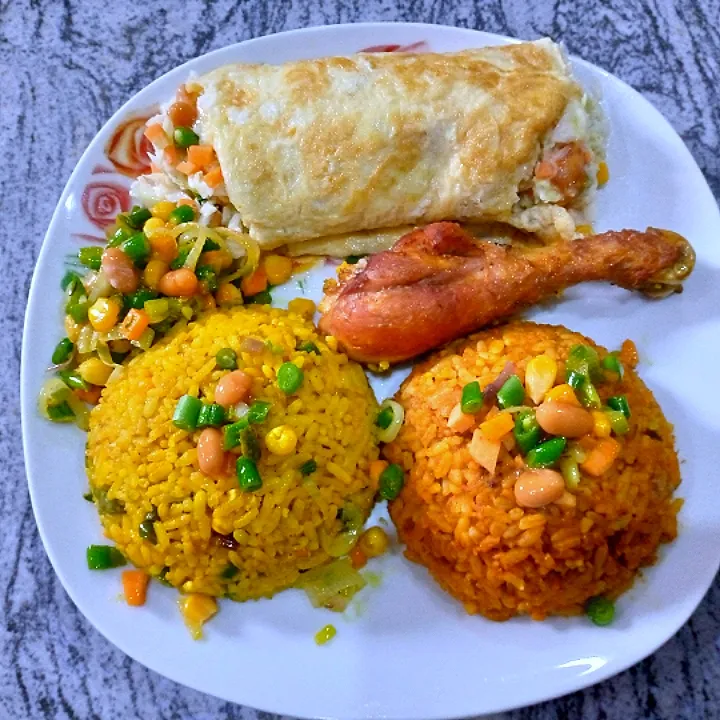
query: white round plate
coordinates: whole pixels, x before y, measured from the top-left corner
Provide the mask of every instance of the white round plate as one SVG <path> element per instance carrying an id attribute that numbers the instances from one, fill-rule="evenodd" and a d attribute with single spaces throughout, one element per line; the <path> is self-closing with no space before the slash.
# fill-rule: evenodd
<path id="1" fill-rule="evenodd" d="M 690 153 L 661 114 L 629 86 L 584 61 L 573 62 L 582 83 L 602 94 L 611 129 L 609 148 L 610 183 L 599 194 L 596 226 L 598 230 L 657 226 L 678 231 L 694 243 L 699 260 L 683 294 L 653 302 L 612 287 L 585 285 L 567 292 L 561 303 L 529 313 L 530 317 L 566 325 L 614 349 L 628 336 L 637 342 L 642 360 L 640 371 L 676 428 L 683 478 L 680 494 L 685 498 L 677 541 L 662 549 L 660 561 L 619 601 L 617 621 L 610 628 L 597 628 L 584 618 L 495 622 L 466 615 L 460 605 L 436 586 L 425 570 L 406 561 L 398 548 L 372 565 L 382 578 L 379 587 L 365 589 L 344 617 L 312 608 L 301 591 L 285 591 L 271 600 L 241 604 L 223 601 L 220 613 L 206 627 L 206 640 L 191 641 L 176 608 L 177 593 L 154 582 L 144 609 L 131 608 L 119 600 L 119 572 L 89 572 L 85 563 L 85 547 L 103 540 L 95 508 L 80 497 L 87 486 L 83 461 L 84 437 L 75 427 L 49 424 L 37 415 L 36 398 L 54 345 L 62 335 L 60 282 L 66 258 L 91 236 L 102 236 L 101 227 L 124 205 L 131 174 L 143 165 L 132 152 L 137 126 L 125 122 L 171 96 L 191 71 L 202 72 L 232 61 L 276 63 L 326 55 L 343 55 L 383 43 L 442 52 L 509 42 L 509 38 L 450 27 L 406 24 L 361 24 L 301 30 L 255 39 L 210 53 L 173 70 L 134 96 L 104 127 L 86 150 L 63 193 L 42 247 L 30 293 L 22 355 L 22 414 L 26 465 L 37 524 L 52 563 L 72 600 L 99 631 L 131 657 L 173 680 L 219 697 L 268 711 L 304 717 L 363 718 L 447 718 L 499 711 L 552 698 L 603 680 L 646 657 L 672 636 L 691 615 L 712 581 L 720 556 L 720 511 L 715 486 L 719 425 L 716 359 L 720 347 L 720 217 L 714 199 Z M 338 636 L 327 646 L 317 647 L 312 636 L 327 623 L 336 624 Z M 321 278 L 334 268 L 324 267 L 310 272 L 306 292 L 318 299 Z M 380 398 L 393 392 L 401 378 L 397 374 L 374 388 Z M 277 297 L 279 305 L 300 292 L 294 280 Z M 115 147 L 107 147 L 111 139 L 130 144 L 130 161 Z"/>

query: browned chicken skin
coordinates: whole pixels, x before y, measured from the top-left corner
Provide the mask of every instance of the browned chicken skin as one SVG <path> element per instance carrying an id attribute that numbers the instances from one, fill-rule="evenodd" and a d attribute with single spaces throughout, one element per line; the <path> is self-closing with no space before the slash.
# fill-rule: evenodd
<path id="1" fill-rule="evenodd" d="M 644 232 L 628 230 L 609 232 L 569 242 L 534 248 L 522 248 L 477 241 L 456 224 L 445 222 L 415 230 L 402 237 L 391 250 L 370 256 L 335 288 L 329 288 L 321 306 L 322 316 L 319 325 L 322 332 L 335 336 L 349 357 L 366 363 L 397 362 L 410 359 L 509 315 L 579 282 L 601 280 L 657 297 L 680 291 L 682 283 L 694 266 L 694 253 L 687 240 L 672 232 L 650 228 Z"/>

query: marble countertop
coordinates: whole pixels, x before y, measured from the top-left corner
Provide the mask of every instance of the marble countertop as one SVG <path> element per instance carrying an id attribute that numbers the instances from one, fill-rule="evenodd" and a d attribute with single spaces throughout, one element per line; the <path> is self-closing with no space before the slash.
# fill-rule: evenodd
<path id="1" fill-rule="evenodd" d="M 576 0 L 572 2 L 507 0 L 248 0 L 79 2 L 75 0 L 16 0 L 0 3 L 0 76 L 4 81 L 0 106 L 0 147 L 15 150 L 17 162 L 0 195 L 0 215 L 7 224 L 1 246 L 6 276 L 0 287 L 0 408 L 0 511 L 0 718 L 241 718 L 247 720 L 268 715 L 221 701 L 180 686 L 144 668 L 113 647 L 90 626 L 65 594 L 45 554 L 32 516 L 22 457 L 18 394 L 21 336 L 26 300 L 34 263 L 58 197 L 82 152 L 106 119 L 131 95 L 164 72 L 189 58 L 243 39 L 297 27 L 357 21 L 416 21 L 463 26 L 530 39 L 546 35 L 565 43 L 572 52 L 612 72 L 638 89 L 663 112 L 690 147 L 718 199 L 720 195 L 720 2 L 716 0 Z M 707 597 L 679 633 L 647 660 L 602 684 L 555 701 L 501 716 L 515 720 L 669 718 L 720 718 L 720 581 L 716 580 Z"/>

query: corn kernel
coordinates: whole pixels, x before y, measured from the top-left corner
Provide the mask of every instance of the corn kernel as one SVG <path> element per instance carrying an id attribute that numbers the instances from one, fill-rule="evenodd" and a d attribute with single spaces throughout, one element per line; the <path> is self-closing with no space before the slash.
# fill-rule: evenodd
<path id="1" fill-rule="evenodd" d="M 160 280 L 169 270 L 169 265 L 161 259 L 153 259 L 148 262 L 143 272 L 143 280 L 147 287 L 153 290 L 157 290 Z"/>
<path id="2" fill-rule="evenodd" d="M 592 414 L 594 423 L 593 434 L 597 437 L 602 438 L 606 438 L 610 436 L 612 427 L 608 415 L 602 411 L 593 411 Z"/>
<path id="3" fill-rule="evenodd" d="M 536 405 L 541 403 L 547 393 L 553 386 L 555 382 L 557 373 L 557 364 L 554 359 L 546 355 L 540 355 L 533 358 L 528 362 L 525 375 L 525 383 L 528 394 Z"/>
<path id="4" fill-rule="evenodd" d="M 93 385 L 104 386 L 113 370 L 113 367 L 105 364 L 98 357 L 91 357 L 79 364 L 78 371 L 84 381 Z"/>
<path id="5" fill-rule="evenodd" d="M 297 436 L 293 428 L 287 425 L 283 425 L 273 428 L 265 437 L 265 442 L 268 449 L 271 453 L 282 456 L 291 454 L 295 450 L 297 443 Z"/>
<path id="6" fill-rule="evenodd" d="M 579 407 L 581 406 L 573 388 L 568 384 L 561 384 L 550 389 L 545 396 L 545 401 L 550 402 L 555 402 L 573 405 Z"/>
<path id="7" fill-rule="evenodd" d="M 94 330 L 101 332 L 106 332 L 112 329 L 118 319 L 120 308 L 118 302 L 111 298 L 98 298 L 88 311 L 88 319 Z"/>
<path id="8" fill-rule="evenodd" d="M 287 281 L 290 277 L 292 273 L 292 260 L 285 256 L 272 254 L 265 257 L 264 262 L 264 267 L 267 277 L 269 283 L 273 285 L 278 285 Z"/>
<path id="9" fill-rule="evenodd" d="M 220 305 L 227 306 L 239 304 L 242 304 L 243 300 L 241 292 L 237 287 L 230 283 L 223 283 L 218 288 L 215 294 L 215 300 Z"/>
<path id="10" fill-rule="evenodd" d="M 207 595 L 196 593 L 192 593 L 185 597 L 181 597 L 178 602 L 185 623 L 194 639 L 200 639 L 202 636 L 202 625 L 217 613 L 218 609 L 216 598 Z"/>
<path id="11" fill-rule="evenodd" d="M 146 233 L 165 227 L 165 222 L 160 218 L 156 217 L 152 217 L 147 220 L 143 226 L 143 231 Z"/>
<path id="12" fill-rule="evenodd" d="M 305 298 L 295 298 L 288 303 L 288 310 L 292 312 L 307 318 L 312 318 L 316 310 L 316 305 L 313 300 Z"/>
<path id="13" fill-rule="evenodd" d="M 151 213 L 154 218 L 157 218 L 166 223 L 169 218 L 170 214 L 175 208 L 175 204 L 168 201 L 160 201 L 151 208 Z"/>

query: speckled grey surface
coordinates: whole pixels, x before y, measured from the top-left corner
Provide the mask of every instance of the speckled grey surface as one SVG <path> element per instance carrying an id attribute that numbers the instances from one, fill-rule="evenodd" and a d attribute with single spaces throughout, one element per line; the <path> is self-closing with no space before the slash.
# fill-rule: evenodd
<path id="1" fill-rule="evenodd" d="M 7 158 L 0 201 L 4 279 L 0 286 L 0 503 L 0 718 L 244 718 L 264 715 L 176 685 L 127 658 L 90 627 L 65 594 L 44 553 L 30 508 L 22 459 L 18 393 L 21 333 L 26 299 L 34 263 L 58 196 L 81 154 L 100 126 L 129 96 L 162 73 L 189 58 L 242 39 L 296 27 L 363 20 L 431 22 L 469 27 L 526 38 L 548 35 L 565 42 L 569 50 L 605 68 L 630 83 L 661 109 L 690 147 L 716 194 L 720 197 L 720 1 L 586 0 L 338 0 L 163 1 L 97 2 L 4 0 L 0 5 L 0 147 Z M 720 581 L 716 583 L 687 625 L 651 658 L 601 685 L 558 700 L 502 716 L 513 720 L 669 718 L 720 718 Z"/>

